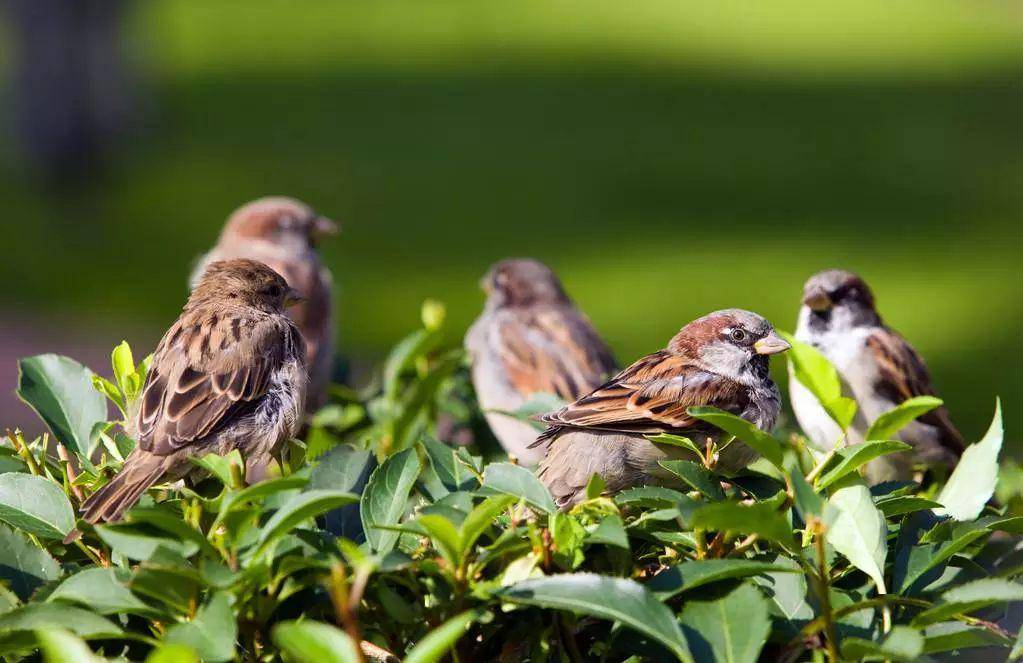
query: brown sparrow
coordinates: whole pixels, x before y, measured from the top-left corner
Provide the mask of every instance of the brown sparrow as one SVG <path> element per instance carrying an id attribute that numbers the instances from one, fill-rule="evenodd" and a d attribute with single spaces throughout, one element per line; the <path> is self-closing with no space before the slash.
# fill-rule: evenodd
<path id="1" fill-rule="evenodd" d="M 815 347 L 834 365 L 843 383 L 843 391 L 858 402 L 857 414 L 848 432 L 848 444 L 862 443 L 870 425 L 880 415 L 911 397 L 935 394 L 928 371 L 922 359 L 905 339 L 885 325 L 875 308 L 874 297 L 866 283 L 855 274 L 840 270 L 827 270 L 814 275 L 806 283 L 795 338 Z M 952 423 L 945 407 L 940 407 L 921 416 L 902 430 L 897 437 L 914 447 L 914 452 L 883 456 L 868 464 L 865 475 L 871 483 L 912 479 L 913 462 L 955 464 L 964 447 L 963 438 Z M 809 391 L 790 374 L 790 395 L 794 411 L 803 431 L 817 447 L 828 450 L 841 440 L 842 432 Z"/>
<path id="2" fill-rule="evenodd" d="M 246 460 L 246 477 L 249 482 L 259 481 L 275 448 L 294 434 L 300 425 L 306 384 L 305 348 L 297 327 L 284 313 L 285 305 L 299 298 L 280 275 L 260 262 L 242 259 L 211 263 L 189 297 L 182 313 L 159 343 L 127 431 L 138 443 L 117 475 L 83 504 L 84 518 L 90 522 L 117 520 L 150 486 L 162 480 L 179 480 L 193 468 L 188 459 L 212 453 L 224 454 L 238 448 Z"/>
<path id="3" fill-rule="evenodd" d="M 487 297 L 484 311 L 471 327 L 465 339 L 465 346 L 472 362 L 472 379 L 480 405 L 494 434 L 506 451 L 526 465 L 535 465 L 543 456 L 542 449 L 529 449 L 538 433 L 531 425 L 501 412 L 515 411 L 537 394 L 548 393 L 571 401 L 595 388 L 618 369 L 612 355 L 588 320 L 567 296 L 558 278 L 548 267 L 533 259 L 509 259 L 494 264 L 481 282 Z"/>
<path id="4" fill-rule="evenodd" d="M 267 197 L 245 204 L 230 216 L 215 247 L 198 262 L 191 279 L 193 287 L 210 262 L 244 257 L 263 262 L 279 273 L 306 301 L 289 309 L 289 315 L 299 328 L 306 343 L 310 380 L 306 409 L 310 414 L 325 404 L 333 363 L 332 279 L 329 271 L 321 264 L 315 248 L 317 239 L 336 233 L 337 227 L 333 221 L 318 215 L 307 205 L 294 199 L 282 197 Z"/>
<path id="5" fill-rule="evenodd" d="M 643 357 L 589 394 L 559 410 L 540 417 L 550 426 L 535 443 L 549 447 L 538 473 L 560 507 L 566 509 L 584 497 L 587 484 L 594 473 L 600 474 L 611 493 L 643 484 L 672 482 L 674 477 L 658 465 L 659 460 L 694 457 L 692 451 L 676 446 L 653 443 L 644 436 L 665 433 L 687 437 L 701 447 L 709 439 L 717 444 L 729 436 L 717 428 L 689 415 L 687 409 L 694 406 L 713 406 L 742 417 L 764 430 L 771 430 L 781 407 L 778 389 L 769 374 L 768 356 L 785 351 L 790 347 L 763 317 L 748 311 L 732 309 L 715 312 L 687 324 L 662 350 Z M 742 469 L 757 456 L 753 450 L 736 440 L 721 448 L 716 468 L 728 475 Z"/>

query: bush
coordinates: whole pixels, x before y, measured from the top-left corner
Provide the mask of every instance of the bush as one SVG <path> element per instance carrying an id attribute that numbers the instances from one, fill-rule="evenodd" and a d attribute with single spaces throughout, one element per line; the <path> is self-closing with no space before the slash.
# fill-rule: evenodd
<path id="1" fill-rule="evenodd" d="M 595 476 L 581 505 L 559 514 L 547 490 L 530 471 L 498 458 L 468 386 L 463 355 L 442 344 L 443 308 L 431 303 L 424 308 L 424 326 L 393 349 L 373 387 L 360 393 L 337 387 L 332 404 L 315 415 L 304 441 L 292 440 L 275 479 L 246 487 L 238 454 L 196 460 L 208 475 L 196 484 L 155 488 L 121 523 L 93 526 L 75 518 L 80 502 L 113 475 L 134 443 L 107 420 L 105 394 L 124 418 L 143 385 L 147 361 L 137 364 L 124 343 L 113 352 L 112 379 L 101 378 L 64 356 L 45 355 L 22 360 L 19 392 L 53 431 L 32 442 L 10 430 L 0 450 L 0 651 L 11 660 L 38 655 L 51 661 L 142 660 L 436 661 L 659 660 L 907 660 L 974 647 L 1023 648 L 1000 623 L 1007 603 L 1023 599 L 1023 586 L 1012 580 L 1023 568 L 1008 536 L 1023 531 L 1023 519 L 991 504 L 1002 436 L 1000 413 L 943 486 L 892 483 L 867 488 L 857 470 L 874 457 L 907 449 L 891 437 L 910 420 L 940 401 L 916 399 L 879 420 L 867 442 L 825 454 L 812 451 L 797 433 L 783 439 L 757 430 L 743 420 L 706 408 L 692 411 L 757 449 L 763 456 L 748 473 L 724 481 L 713 473 L 713 453 L 684 438 L 663 436 L 657 441 L 693 449 L 692 459 L 664 463 L 678 479 L 676 488 L 648 486 L 608 496 Z M 854 405 L 840 398 L 834 371 L 811 349 L 800 345 L 789 360 L 837 420 L 849 422 Z M 999 486 L 999 501 L 1010 506 L 1016 501 L 1019 470 L 1013 465 Z M 471 436 L 475 450 L 438 441 Z"/>

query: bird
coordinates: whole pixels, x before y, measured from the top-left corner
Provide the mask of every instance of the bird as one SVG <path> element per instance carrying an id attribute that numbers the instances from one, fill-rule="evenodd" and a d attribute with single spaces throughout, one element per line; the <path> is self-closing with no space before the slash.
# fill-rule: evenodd
<path id="1" fill-rule="evenodd" d="M 619 369 L 613 355 L 587 318 L 575 305 L 552 270 L 537 260 L 526 258 L 505 259 L 492 265 L 480 284 L 487 296 L 483 312 L 470 328 L 465 339 L 465 347 L 471 362 L 471 378 L 480 404 L 492 431 L 505 450 L 523 464 L 533 466 L 543 457 L 543 450 L 530 448 L 538 432 L 532 425 L 505 413 L 516 411 L 538 394 L 551 394 L 563 401 L 571 401 L 592 390 Z"/>
<path id="2" fill-rule="evenodd" d="M 306 301 L 289 309 L 289 316 L 295 321 L 306 343 L 310 381 L 306 410 L 310 415 L 326 404 L 333 366 L 333 346 L 332 277 L 330 272 L 321 262 L 316 249 L 318 240 L 336 233 L 338 228 L 334 221 L 318 214 L 308 205 L 293 198 L 274 196 L 261 198 L 243 205 L 230 215 L 215 246 L 196 263 L 190 281 L 193 288 L 210 262 L 236 258 L 249 258 L 265 263 L 284 277 L 287 281 Z"/>
<path id="3" fill-rule="evenodd" d="M 237 448 L 245 460 L 246 481 L 253 483 L 263 479 L 272 452 L 299 429 L 307 381 L 304 343 L 296 324 L 285 315 L 285 306 L 301 298 L 283 277 L 264 264 L 253 260 L 240 259 L 211 262 L 191 293 L 179 317 L 164 334 L 155 351 L 141 393 L 130 414 L 126 431 L 137 443 L 117 475 L 81 505 L 86 522 L 119 521 L 126 509 L 133 505 L 148 488 L 158 482 L 180 480 L 194 468 L 188 460 L 212 453 L 223 455 Z"/>
<path id="4" fill-rule="evenodd" d="M 768 321 L 756 313 L 739 309 L 725 309 L 708 314 L 685 325 L 663 349 L 643 357 L 588 394 L 558 410 L 539 417 L 549 428 L 533 443 L 548 449 L 537 473 L 561 509 L 567 509 L 584 499 L 588 482 L 595 473 L 601 476 L 609 493 L 640 485 L 674 483 L 674 477 L 658 465 L 658 460 L 693 459 L 693 452 L 683 447 L 654 443 L 647 436 L 665 433 L 686 437 L 701 446 L 709 440 L 721 444 L 715 468 L 722 474 L 735 474 L 755 459 L 757 453 L 737 440 L 723 444 L 731 436 L 687 413 L 692 406 L 713 406 L 739 416 L 764 430 L 772 429 L 780 410 L 780 393 L 769 373 L 769 357 L 790 348 Z"/>
<path id="5" fill-rule="evenodd" d="M 848 431 L 848 444 L 862 443 L 870 426 L 879 416 L 912 397 L 936 394 L 925 362 L 906 339 L 885 324 L 877 311 L 873 292 L 864 280 L 852 272 L 834 269 L 818 272 L 805 282 L 795 338 L 816 348 L 833 364 L 840 377 L 844 394 L 857 402 L 857 413 Z M 897 437 L 913 447 L 913 452 L 884 455 L 867 465 L 865 475 L 869 483 L 913 479 L 914 463 L 953 466 L 964 449 L 963 437 L 954 425 L 946 408 L 941 406 L 922 415 L 899 432 Z M 839 427 L 826 413 L 814 395 L 796 379 L 790 366 L 790 397 L 797 420 L 812 444 L 824 450 L 830 449 L 842 440 L 843 434 Z"/>

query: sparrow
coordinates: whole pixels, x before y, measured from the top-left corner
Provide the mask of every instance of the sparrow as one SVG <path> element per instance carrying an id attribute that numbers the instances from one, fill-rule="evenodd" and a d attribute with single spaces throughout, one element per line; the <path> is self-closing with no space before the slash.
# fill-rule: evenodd
<path id="1" fill-rule="evenodd" d="M 693 452 L 682 447 L 655 443 L 645 436 L 666 433 L 686 437 L 701 447 L 709 441 L 721 445 L 715 470 L 733 475 L 754 460 L 757 453 L 737 440 L 724 444 L 731 437 L 719 429 L 688 414 L 688 407 L 710 405 L 740 416 L 764 430 L 771 430 L 780 411 L 780 394 L 769 373 L 769 357 L 790 348 L 766 319 L 750 311 L 730 309 L 714 312 L 689 323 L 670 340 L 665 349 L 643 357 L 588 394 L 554 412 L 539 417 L 550 426 L 533 444 L 547 447 L 547 453 L 537 473 L 561 509 L 567 509 L 585 497 L 586 486 L 595 472 L 601 476 L 611 494 L 638 485 L 672 483 L 678 480 L 659 466 L 657 461 L 693 457 Z"/>
<path id="2" fill-rule="evenodd" d="M 305 346 L 297 326 L 284 312 L 288 304 L 301 298 L 277 272 L 254 260 L 239 259 L 210 263 L 194 289 L 180 315 L 158 344 L 141 394 L 135 404 L 126 432 L 138 442 L 117 475 L 82 504 L 83 515 L 88 522 L 115 521 L 154 483 L 181 479 L 193 469 L 188 459 L 212 453 L 224 454 L 238 448 L 246 462 L 246 481 L 253 483 L 262 479 L 265 468 L 277 446 L 295 434 L 300 424 L 306 386 Z"/>
<path id="3" fill-rule="evenodd" d="M 795 338 L 816 347 L 834 366 L 842 381 L 844 394 L 857 400 L 857 414 L 848 431 L 848 444 L 862 443 L 870 425 L 882 414 L 913 396 L 936 395 L 924 360 L 904 338 L 885 324 L 875 308 L 875 299 L 869 286 L 857 275 L 844 270 L 827 270 L 814 275 L 805 284 Z M 866 469 L 867 480 L 872 483 L 912 479 L 914 463 L 955 465 L 964 448 L 963 438 L 952 422 L 946 409 L 942 406 L 922 415 L 902 430 L 897 437 L 913 447 L 913 452 L 886 455 L 869 463 Z M 790 395 L 794 412 L 801 427 L 812 443 L 822 449 L 829 449 L 842 440 L 842 432 L 811 393 L 796 379 L 790 366 Z"/>
<path id="4" fill-rule="evenodd" d="M 553 394 L 563 401 L 571 401 L 592 390 L 618 369 L 613 356 L 589 321 L 566 294 L 559 279 L 548 267 L 533 259 L 507 259 L 494 264 L 480 283 L 488 297 L 483 312 L 470 328 L 465 339 L 465 347 L 471 361 L 471 377 L 480 404 L 492 431 L 505 450 L 523 464 L 534 466 L 543 456 L 543 450 L 530 448 L 538 432 L 532 425 L 503 413 L 515 411 L 539 393 Z"/>
<path id="5" fill-rule="evenodd" d="M 287 197 L 265 197 L 242 206 L 229 217 L 216 246 L 198 261 L 190 280 L 193 287 L 203 274 L 207 265 L 214 261 L 238 258 L 247 258 L 263 262 L 279 273 L 306 301 L 289 309 L 289 315 L 299 328 L 306 343 L 310 382 L 306 406 L 307 413 L 313 413 L 326 403 L 333 363 L 332 278 L 328 269 L 321 264 L 316 249 L 317 240 L 337 233 L 337 225 L 331 220 L 319 215 L 305 203 Z"/>

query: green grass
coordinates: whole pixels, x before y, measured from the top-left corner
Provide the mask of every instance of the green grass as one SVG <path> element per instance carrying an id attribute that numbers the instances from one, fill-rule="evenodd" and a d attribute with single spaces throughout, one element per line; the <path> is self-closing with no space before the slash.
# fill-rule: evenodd
<path id="1" fill-rule="evenodd" d="M 475 283 L 491 261 L 510 255 L 533 255 L 550 262 L 625 362 L 660 346 L 685 322 L 712 309 L 740 305 L 763 312 L 782 328 L 792 328 L 802 281 L 816 269 L 838 265 L 860 270 L 877 289 L 884 314 L 925 353 L 957 421 L 974 437 L 987 425 L 996 392 L 1010 402 L 1023 400 L 1023 360 L 1015 347 L 1023 329 L 1023 282 L 1017 277 L 1023 213 L 1023 15 L 1006 3 L 924 2 L 838 2 L 814 10 L 801 4 L 699 3 L 630 3 L 212 2 L 167 0 L 142 4 L 128 31 L 148 73 L 140 104 L 149 111 L 107 177 L 75 197 L 58 201 L 24 184 L 19 163 L 7 158 L 0 186 L 8 222 L 28 218 L 0 260 L 0 277 L 18 287 L 0 295 L 7 306 L 73 313 L 161 330 L 183 302 L 188 263 L 214 240 L 225 214 L 246 199 L 269 193 L 295 194 L 342 221 L 345 232 L 323 251 L 340 284 L 340 346 L 347 355 L 376 357 L 415 324 L 419 301 L 431 296 L 448 302 L 454 329 L 466 327 L 482 303 Z"/>

